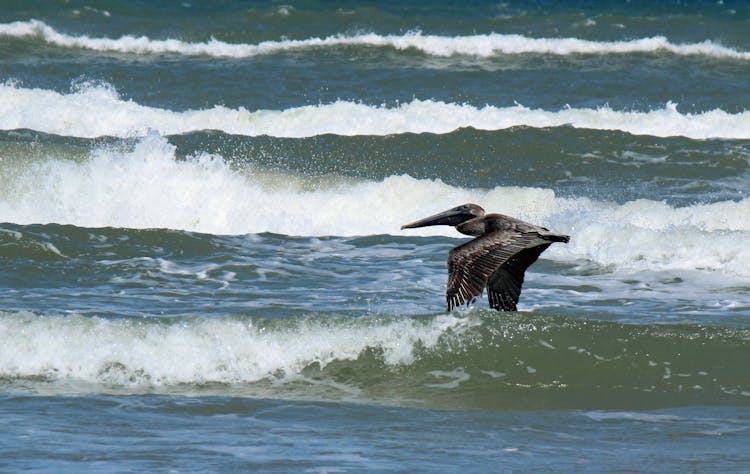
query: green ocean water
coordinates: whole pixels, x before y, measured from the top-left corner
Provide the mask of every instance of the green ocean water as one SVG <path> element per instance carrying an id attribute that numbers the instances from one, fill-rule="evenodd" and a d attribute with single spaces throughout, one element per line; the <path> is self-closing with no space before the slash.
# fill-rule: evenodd
<path id="1" fill-rule="evenodd" d="M 0 15 L 0 419 L 0 470 L 9 472 L 228 471 L 417 471 L 745 472 L 750 408 L 750 206 L 748 181 L 750 74 L 749 9 L 735 2 L 507 2 L 503 3 L 299 2 L 144 2 L 5 2 Z M 468 201 L 571 235 L 571 243 L 552 245 L 527 272 L 518 312 L 496 313 L 484 301 L 452 313 L 445 313 L 446 254 L 465 240 L 450 227 L 400 231 L 403 224 Z"/>

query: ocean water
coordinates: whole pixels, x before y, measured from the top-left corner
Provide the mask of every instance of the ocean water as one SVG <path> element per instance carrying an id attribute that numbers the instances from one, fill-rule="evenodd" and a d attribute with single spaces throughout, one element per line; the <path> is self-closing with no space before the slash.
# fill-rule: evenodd
<path id="1" fill-rule="evenodd" d="M 276 2 L 7 1 L 0 13 L 0 472 L 393 472 L 748 472 L 750 462 L 750 6 L 734 1 Z M 496 313 L 484 301 L 451 313 L 444 312 L 447 251 L 467 240 L 450 227 L 399 230 L 401 225 L 468 201 L 571 235 L 570 244 L 555 244 L 528 270 L 518 313 Z"/>

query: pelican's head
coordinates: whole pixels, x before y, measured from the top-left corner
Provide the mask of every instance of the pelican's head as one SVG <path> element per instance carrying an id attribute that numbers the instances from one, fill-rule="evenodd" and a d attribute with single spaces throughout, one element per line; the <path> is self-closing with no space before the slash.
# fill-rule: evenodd
<path id="1" fill-rule="evenodd" d="M 472 219 L 483 216 L 485 213 L 484 209 L 476 204 L 468 203 L 442 212 L 437 214 L 402 226 L 401 229 L 414 228 L 436 225 L 444 225 L 455 226 Z"/>

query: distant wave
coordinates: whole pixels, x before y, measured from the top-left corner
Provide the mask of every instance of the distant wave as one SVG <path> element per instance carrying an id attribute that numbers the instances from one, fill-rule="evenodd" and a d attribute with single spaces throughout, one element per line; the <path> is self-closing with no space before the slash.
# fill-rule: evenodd
<path id="1" fill-rule="evenodd" d="M 10 130 L 23 128 L 65 136 L 86 137 L 111 136 L 121 137 L 142 136 L 153 130 L 166 135 L 213 129 L 232 134 L 252 136 L 307 137 L 325 134 L 350 135 L 384 135 L 406 133 L 448 133 L 463 127 L 471 127 L 482 130 L 500 130 L 515 126 L 544 127 L 572 126 L 578 128 L 602 130 L 619 130 L 633 134 L 665 137 L 680 136 L 697 139 L 718 138 L 750 138 L 750 112 L 731 114 L 719 109 L 695 114 L 680 113 L 674 103 L 668 103 L 662 108 L 646 112 L 614 110 L 608 107 L 593 109 L 567 108 L 555 111 L 528 108 L 521 105 L 506 107 L 486 106 L 482 107 L 428 100 L 416 100 L 393 107 L 368 105 L 344 101 L 327 104 L 296 107 L 285 110 L 266 110 L 250 111 L 244 108 L 232 109 L 222 106 L 199 110 L 176 111 L 146 106 L 120 98 L 114 88 L 108 85 L 90 85 L 68 94 L 42 89 L 28 89 L 6 83 L 0 86 L 0 129 Z"/>
<path id="2" fill-rule="evenodd" d="M 677 55 L 690 56 L 694 55 L 741 60 L 750 60 L 750 53 L 723 46 L 709 40 L 687 44 L 676 44 L 661 36 L 622 41 L 601 42 L 574 38 L 531 38 L 520 35 L 494 33 L 463 36 L 452 36 L 426 35 L 419 32 L 411 32 L 400 35 L 382 35 L 373 33 L 354 35 L 335 35 L 322 38 L 311 38 L 300 40 L 265 41 L 257 44 L 234 44 L 214 39 L 204 42 L 188 42 L 177 39 L 156 40 L 143 36 L 126 35 L 116 39 L 104 38 L 93 38 L 86 35 L 71 35 L 60 32 L 40 20 L 31 20 L 0 24 L 0 35 L 21 38 L 37 37 L 50 44 L 68 48 L 81 48 L 96 51 L 135 54 L 169 54 L 239 58 L 278 53 L 282 51 L 343 46 L 389 47 L 399 50 L 416 50 L 428 55 L 445 57 L 457 55 L 488 57 L 504 54 L 548 54 L 553 55 L 654 53 L 665 52 Z"/>
<path id="3" fill-rule="evenodd" d="M 177 160 L 174 147 L 164 138 L 152 133 L 130 150 L 102 146 L 82 161 L 47 157 L 15 168 L 12 160 L 0 161 L 0 221 L 19 224 L 58 223 L 87 227 L 166 228 L 220 234 L 273 233 L 302 236 L 405 235 L 399 228 L 402 224 L 464 202 L 477 202 L 490 209 L 522 218 L 573 236 L 569 245 L 552 247 L 545 254 L 545 258 L 571 262 L 591 261 L 626 274 L 642 271 L 700 271 L 719 272 L 722 279 L 750 277 L 750 255 L 746 244 L 750 238 L 750 199 L 677 207 L 653 200 L 638 200 L 620 204 L 581 198 L 560 198 L 550 189 L 522 187 L 498 187 L 491 189 L 470 189 L 452 186 L 437 180 L 416 179 L 409 176 L 392 176 L 380 181 L 334 181 L 305 187 L 305 177 L 286 176 L 282 181 L 263 171 L 232 169 L 220 156 L 203 154 L 184 160 Z M 416 229 L 407 235 L 433 235 L 458 236 L 452 228 L 444 227 Z M 12 233 L 4 237 L 15 241 Z"/>

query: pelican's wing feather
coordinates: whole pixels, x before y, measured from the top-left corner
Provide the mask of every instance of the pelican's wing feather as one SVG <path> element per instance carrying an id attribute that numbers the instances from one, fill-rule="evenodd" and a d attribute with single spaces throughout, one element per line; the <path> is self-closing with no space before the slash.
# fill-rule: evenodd
<path id="1" fill-rule="evenodd" d="M 546 243 L 527 248 L 520 251 L 509 259 L 492 274 L 487 285 L 489 305 L 494 309 L 502 311 L 516 311 L 526 270 L 551 243 Z"/>
<path id="2" fill-rule="evenodd" d="M 525 233 L 514 230 L 497 230 L 478 237 L 450 251 L 448 259 L 448 271 L 449 275 L 446 294 L 448 312 L 458 306 L 470 303 L 483 292 L 484 288 L 488 287 L 491 306 L 496 309 L 514 310 L 519 296 L 525 270 L 551 242 L 534 232 Z"/>

